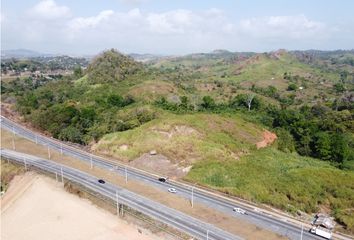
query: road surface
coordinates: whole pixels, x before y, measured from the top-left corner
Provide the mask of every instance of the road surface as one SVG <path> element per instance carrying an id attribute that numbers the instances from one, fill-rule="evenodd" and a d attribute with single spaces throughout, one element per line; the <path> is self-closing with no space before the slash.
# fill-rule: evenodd
<path id="1" fill-rule="evenodd" d="M 241 240 L 242 238 L 235 236 L 216 227 L 189 216 L 185 214 L 148 199 L 125 189 L 109 183 L 107 182 L 103 184 L 98 182 L 99 179 L 83 172 L 49 160 L 44 159 L 34 156 L 6 149 L 1 149 L 1 157 L 25 165 L 26 169 L 32 166 L 36 167 L 51 173 L 58 174 L 59 178 L 57 179 L 62 179 L 61 177 L 82 185 L 112 200 L 130 207 L 155 219 L 190 235 L 198 239 L 223 240 L 227 239 L 234 240 Z"/>
<path id="2" fill-rule="evenodd" d="M 123 176 L 127 174 L 129 178 L 133 178 L 166 191 L 171 187 L 176 189 L 178 195 L 188 199 L 192 199 L 192 188 L 193 190 L 193 202 L 196 203 L 196 202 L 204 204 L 211 208 L 247 221 L 260 227 L 271 231 L 277 233 L 290 239 L 296 240 L 301 239 L 302 234 L 302 240 L 323 239 L 308 232 L 306 228 L 302 230 L 301 226 L 287 221 L 285 216 L 284 218 L 271 215 L 258 209 L 252 208 L 234 200 L 219 196 L 213 193 L 199 189 L 190 185 L 184 184 L 174 181 L 167 181 L 166 183 L 162 183 L 157 180 L 158 176 L 150 173 L 99 157 L 76 148 L 67 145 L 61 142 L 36 133 L 21 126 L 4 117 L 1 116 L 1 127 L 29 140 L 48 147 L 69 156 L 73 157 L 102 168 L 114 171 Z M 236 214 L 231 210 L 235 207 L 239 207 L 245 209 L 248 214 L 246 215 Z"/>

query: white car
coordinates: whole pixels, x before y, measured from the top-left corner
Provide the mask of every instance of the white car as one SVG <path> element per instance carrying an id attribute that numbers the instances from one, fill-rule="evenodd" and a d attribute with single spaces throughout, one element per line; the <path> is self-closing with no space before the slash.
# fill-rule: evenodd
<path id="1" fill-rule="evenodd" d="M 246 214 L 246 211 L 240 208 L 233 208 L 233 211 L 240 214 Z"/>
<path id="2" fill-rule="evenodd" d="M 172 188 L 170 188 L 169 187 L 168 192 L 172 193 L 176 193 L 177 192 L 176 189 Z"/>

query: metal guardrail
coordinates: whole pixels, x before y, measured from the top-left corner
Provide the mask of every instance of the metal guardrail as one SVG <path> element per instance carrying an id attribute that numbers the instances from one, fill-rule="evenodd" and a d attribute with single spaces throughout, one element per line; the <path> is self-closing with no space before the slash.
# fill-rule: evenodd
<path id="1" fill-rule="evenodd" d="M 10 150 L 2 149 L 1 154 L 2 158 L 22 164 L 27 168 L 32 166 L 48 172 L 53 173 L 58 176 L 59 172 L 62 180 L 67 179 L 83 186 L 90 190 L 98 193 L 110 199 L 118 204 L 123 204 L 156 220 L 186 233 L 198 239 L 208 239 L 212 240 L 231 239 L 241 239 L 213 226 L 200 221 L 194 218 L 167 207 L 161 204 L 152 201 L 129 191 L 107 183 L 102 185 L 102 188 L 97 182 L 98 179 L 85 173 L 50 161 L 25 154 L 15 152 Z"/>
<path id="2" fill-rule="evenodd" d="M 86 162 L 90 162 L 91 167 L 94 165 L 99 167 L 116 171 L 123 176 L 128 170 L 130 175 L 133 175 L 139 179 L 151 181 L 152 180 L 156 180 L 159 176 L 153 173 L 115 162 L 114 161 L 91 154 L 71 146 L 68 146 L 59 141 L 34 133 L 11 121 L 1 116 L 1 123 L 2 127 L 31 141 L 48 147 L 66 155 L 71 156 Z M 293 231 L 298 232 L 302 230 L 298 227 L 300 223 L 296 223 L 297 220 L 290 217 L 288 214 L 276 213 L 261 209 L 263 213 L 252 210 L 256 207 L 253 203 L 237 198 L 235 199 L 228 196 L 224 196 L 221 194 L 217 194 L 202 187 L 196 187 L 177 181 L 169 180 L 169 184 L 173 187 L 179 188 L 183 191 L 191 191 L 193 187 L 196 196 L 198 193 L 198 198 L 204 199 L 215 203 L 222 206 L 230 208 L 233 204 L 237 204 L 248 209 L 251 214 L 258 218 L 271 224 L 275 223 L 281 227 L 284 227 Z M 292 221 L 283 222 L 285 221 L 279 221 L 280 217 L 288 218 Z M 342 233 L 340 239 L 350 239 Z M 341 235 L 336 234 L 337 237 Z"/>

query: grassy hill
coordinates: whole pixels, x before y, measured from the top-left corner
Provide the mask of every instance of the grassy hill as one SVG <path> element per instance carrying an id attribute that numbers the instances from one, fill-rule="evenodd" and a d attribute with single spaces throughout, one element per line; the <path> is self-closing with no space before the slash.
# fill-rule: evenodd
<path id="1" fill-rule="evenodd" d="M 205 161 L 218 159 L 219 161 L 236 160 L 242 155 L 247 153 L 254 149 L 257 142 L 262 141 L 262 129 L 256 125 L 248 122 L 238 115 L 224 116 L 213 114 L 199 114 L 177 115 L 169 113 L 161 113 L 159 117 L 137 128 L 127 131 L 114 133 L 106 135 L 93 147 L 96 151 L 104 153 L 119 159 L 132 160 L 149 151 L 154 150 L 168 157 L 176 163 L 182 164 L 188 166 L 200 161 Z M 121 148 L 124 144 L 128 148 Z"/>

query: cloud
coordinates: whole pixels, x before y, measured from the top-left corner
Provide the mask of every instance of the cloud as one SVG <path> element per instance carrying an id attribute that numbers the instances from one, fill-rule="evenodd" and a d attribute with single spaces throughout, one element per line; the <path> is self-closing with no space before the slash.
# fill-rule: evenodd
<path id="1" fill-rule="evenodd" d="M 6 15 L 6 21 L 2 24 L 3 30 L 3 47 L 8 48 L 25 47 L 39 50 L 64 52 L 94 53 L 109 48 L 117 48 L 124 52 L 143 52 L 179 54 L 191 52 L 210 51 L 214 49 L 228 49 L 236 51 L 263 51 L 281 48 L 318 48 L 332 44 L 333 40 L 341 33 L 345 33 L 344 27 L 328 26 L 324 23 L 310 19 L 304 15 L 284 16 L 271 16 L 259 18 L 250 18 L 237 21 L 229 18 L 223 10 L 213 8 L 200 11 L 181 9 L 160 12 L 152 11 L 146 11 L 136 8 L 126 11 L 105 10 L 87 17 L 74 16 L 68 7 L 59 5 L 53 0 L 46 0 L 40 2 L 22 14 L 10 17 Z M 353 38 L 351 33 L 346 33 L 348 41 Z"/>
<path id="2" fill-rule="evenodd" d="M 138 6 L 143 4 L 149 1 L 147 0 L 118 0 L 124 4 L 132 6 Z"/>
<path id="3" fill-rule="evenodd" d="M 240 32 L 249 36 L 255 37 L 256 38 L 275 39 L 279 38 L 284 39 L 284 38 L 291 39 L 308 39 L 313 37 L 317 38 L 326 36 L 326 26 L 324 23 L 310 20 L 304 15 L 296 15 L 294 16 L 272 16 L 260 18 L 254 18 L 241 20 L 240 25 Z"/>
<path id="4" fill-rule="evenodd" d="M 53 0 L 43 0 L 27 11 L 28 15 L 33 18 L 37 19 L 41 19 L 50 20 L 62 18 L 67 18 L 71 16 L 71 12 L 69 8 L 66 6 L 60 6 Z"/>
<path id="5" fill-rule="evenodd" d="M 97 26 L 102 22 L 110 18 L 114 13 L 112 10 L 104 10 L 106 11 L 102 11 L 96 16 L 86 18 L 82 18 L 82 17 L 72 19 L 69 23 L 69 28 L 71 28 L 73 30 L 79 30 L 87 28 L 93 28 Z"/>

